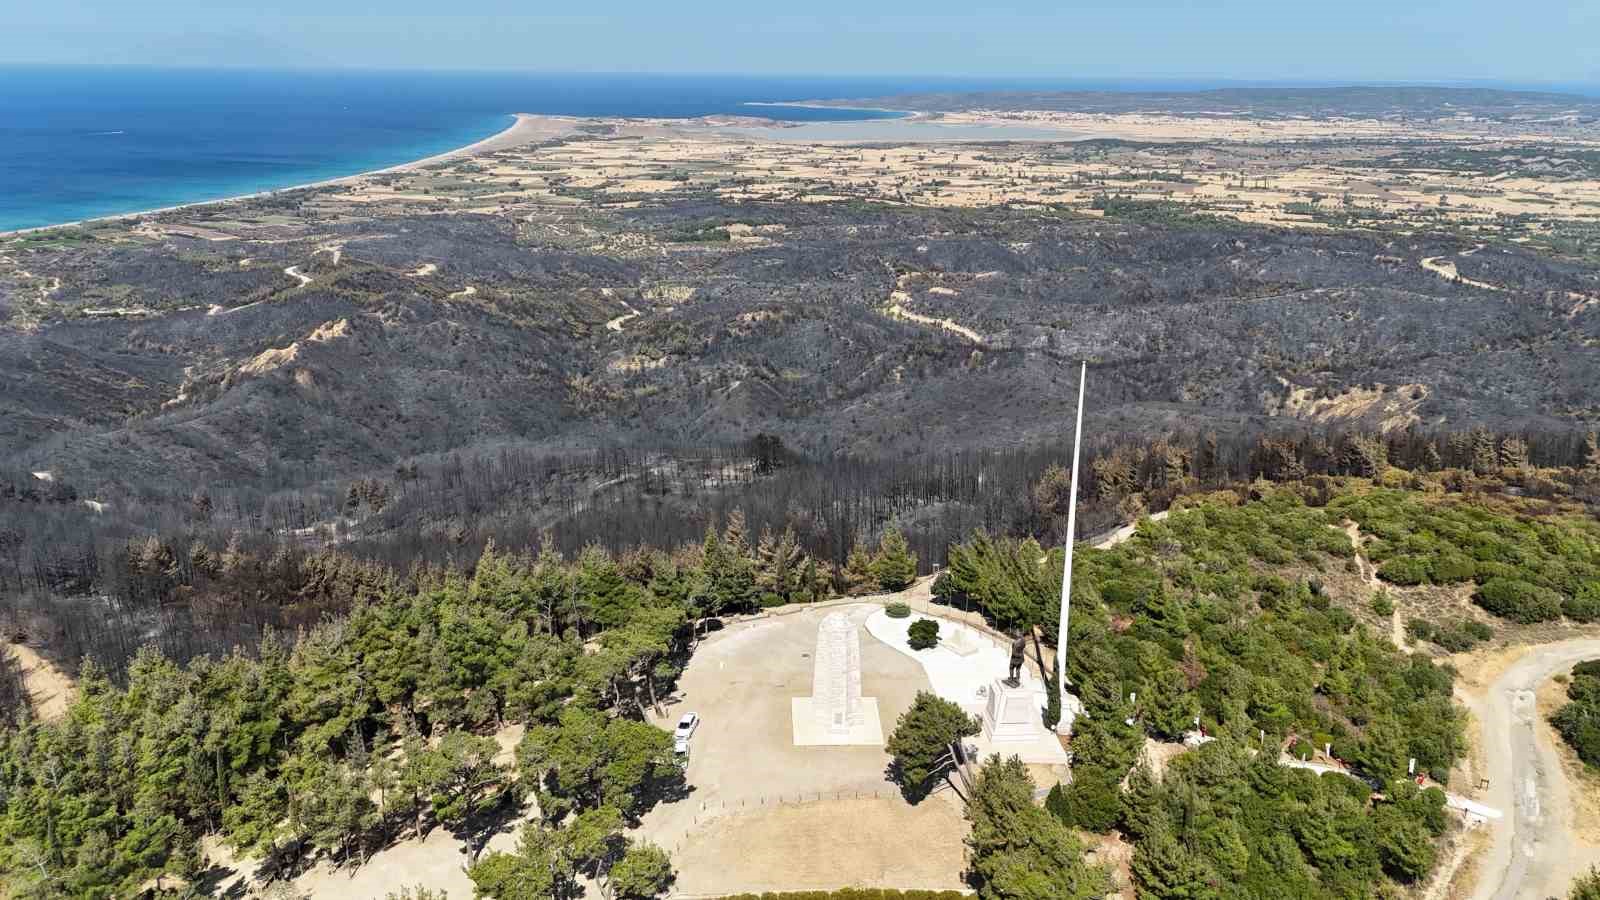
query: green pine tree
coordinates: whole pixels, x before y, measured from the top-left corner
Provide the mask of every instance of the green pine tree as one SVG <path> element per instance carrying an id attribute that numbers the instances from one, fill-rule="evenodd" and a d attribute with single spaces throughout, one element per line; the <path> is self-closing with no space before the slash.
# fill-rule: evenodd
<path id="1" fill-rule="evenodd" d="M 882 536 L 878 551 L 869 566 L 869 572 L 881 590 L 892 592 L 903 590 L 915 580 L 917 572 L 917 558 L 910 550 L 904 535 L 896 528 L 889 528 Z"/>

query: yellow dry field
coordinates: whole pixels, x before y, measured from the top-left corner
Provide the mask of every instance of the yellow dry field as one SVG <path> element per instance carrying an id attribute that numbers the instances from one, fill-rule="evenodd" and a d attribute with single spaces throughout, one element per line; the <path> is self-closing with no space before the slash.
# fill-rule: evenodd
<path id="1" fill-rule="evenodd" d="M 1460 123 L 1435 126 L 1353 121 L 1260 121 L 1144 115 L 1089 116 L 1063 113 L 985 113 L 981 111 L 940 116 L 939 128 L 1023 123 L 1047 135 L 1058 129 L 1062 139 L 994 144 L 915 140 L 915 125 L 880 143 L 785 142 L 782 129 L 706 121 L 592 120 L 589 133 L 560 143 L 506 147 L 476 158 L 449 160 L 418 170 L 359 177 L 313 201 L 330 212 L 380 202 L 455 212 L 514 212 L 589 202 L 611 206 L 631 205 L 652 197 L 709 192 L 725 199 L 815 202 L 855 201 L 958 207 L 1009 204 L 1092 212 L 1096 198 L 1107 194 L 1141 200 L 1167 201 L 1246 222 L 1318 229 L 1347 214 L 1400 230 L 1445 224 L 1486 233 L 1505 227 L 1505 217 L 1524 217 L 1534 233 L 1556 221 L 1600 224 L 1600 177 L 1535 178 L 1512 171 L 1453 170 L 1394 164 L 1394 158 L 1417 140 L 1477 150 L 1486 138 Z M 1084 136 L 1167 142 L 1167 147 L 1122 146 L 1102 153 L 1062 152 Z M 1494 132 L 1494 146 L 1547 145 L 1551 137 Z M 543 138 L 576 125 L 567 119 L 527 127 Z M 1565 142 L 1576 148 L 1600 147 L 1600 136 L 1580 133 Z M 1394 141 L 1392 146 L 1351 145 L 1351 140 Z"/>

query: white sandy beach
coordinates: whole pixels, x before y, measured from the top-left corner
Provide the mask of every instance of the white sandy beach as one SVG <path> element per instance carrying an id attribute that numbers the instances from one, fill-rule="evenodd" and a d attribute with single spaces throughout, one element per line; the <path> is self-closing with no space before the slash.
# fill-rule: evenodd
<path id="1" fill-rule="evenodd" d="M 572 130 L 582 120 L 577 118 L 516 113 L 514 122 L 503 131 L 482 140 L 450 151 L 389 167 L 275 189 L 149 209 L 0 232 L 0 238 L 9 238 L 56 229 L 152 215 L 185 209 L 209 206 L 281 194 L 285 192 L 346 184 L 375 175 L 408 171 L 450 160 L 503 150 L 554 137 Z"/>

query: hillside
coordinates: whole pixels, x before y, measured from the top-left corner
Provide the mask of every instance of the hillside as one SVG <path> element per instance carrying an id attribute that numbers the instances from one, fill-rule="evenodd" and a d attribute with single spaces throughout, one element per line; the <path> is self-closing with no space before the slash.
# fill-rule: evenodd
<path id="1" fill-rule="evenodd" d="M 268 487 L 386 468 L 413 456 L 510 441 L 536 449 L 731 442 L 765 430 L 804 453 L 911 454 L 1061 439 L 1077 360 L 1090 360 L 1089 420 L 1092 430 L 1253 429 L 1280 422 L 1389 429 L 1415 426 L 1551 428 L 1590 422 L 1600 390 L 1600 309 L 1567 296 L 1592 287 L 1593 274 L 1508 244 L 1478 252 L 1450 237 L 1297 232 L 1218 222 L 1101 221 L 1030 209 L 955 210 L 719 201 L 707 198 L 544 215 L 515 225 L 487 214 L 372 216 L 266 225 L 246 206 L 215 227 L 228 239 L 195 238 L 169 227 L 154 241 L 108 226 L 71 245 L 27 246 L 18 256 L 36 276 L 62 279 L 45 308 L 8 299 L 14 324 L 0 331 L 0 451 L 13 468 L 49 472 L 93 491 L 183 476 Z M 1443 258 L 1489 289 L 1444 278 L 1420 263 Z M 705 229 L 737 240 L 683 240 Z"/>

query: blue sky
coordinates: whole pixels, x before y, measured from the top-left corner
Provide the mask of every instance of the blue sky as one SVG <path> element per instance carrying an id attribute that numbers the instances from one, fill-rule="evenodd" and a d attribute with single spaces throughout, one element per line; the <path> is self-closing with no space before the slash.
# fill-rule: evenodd
<path id="1" fill-rule="evenodd" d="M 789 7 L 762 0 L 551 2 L 544 0 L 272 0 L 0 0 L 6 26 L 0 29 L 0 63 L 70 63 L 437 68 L 514 68 L 560 71 L 1083 77 L 1193 77 L 1286 80 L 1491 80 L 1505 82 L 1600 83 L 1600 0 L 1323 0 L 1258 0 L 978 3 L 967 0 L 817 0 Z"/>

